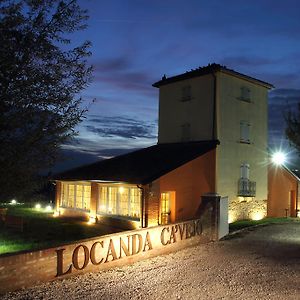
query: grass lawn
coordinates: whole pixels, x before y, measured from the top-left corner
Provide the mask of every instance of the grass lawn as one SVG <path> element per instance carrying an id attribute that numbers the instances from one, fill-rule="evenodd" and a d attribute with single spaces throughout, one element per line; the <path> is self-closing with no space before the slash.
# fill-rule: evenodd
<path id="1" fill-rule="evenodd" d="M 52 213 L 46 212 L 39 210 L 22 206 L 7 206 L 8 210 L 7 215 L 22 216 L 25 222 L 23 233 L 16 230 L 5 228 L 3 223 L 0 222 L 0 254 L 9 253 L 25 250 L 32 250 L 53 247 L 78 240 L 112 233 L 121 231 L 121 229 L 109 227 L 101 224 L 94 224 L 90 225 L 85 221 L 67 218 L 54 218 Z"/>
<path id="2" fill-rule="evenodd" d="M 298 218 L 283 217 L 281 218 L 266 218 L 259 220 L 253 221 L 255 220 L 243 220 L 234 222 L 230 224 L 229 225 L 229 231 L 232 232 L 248 227 L 250 227 L 258 225 L 265 225 L 272 224 L 296 222 L 300 222 L 300 219 Z"/>

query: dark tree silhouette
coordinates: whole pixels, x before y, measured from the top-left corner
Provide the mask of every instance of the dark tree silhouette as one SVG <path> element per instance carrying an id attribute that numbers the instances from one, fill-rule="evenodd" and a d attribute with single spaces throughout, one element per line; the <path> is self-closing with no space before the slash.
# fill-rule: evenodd
<path id="1" fill-rule="evenodd" d="M 285 118 L 287 126 L 285 132 L 287 137 L 292 145 L 300 152 L 300 103 L 298 103 L 297 110 L 298 111 L 293 111 L 290 109 L 285 116 Z"/>
<path id="2" fill-rule="evenodd" d="M 12 1 L 0 0 L 0 202 L 10 198 L 24 195 L 34 189 L 34 178 L 41 170 L 53 165 L 58 156 L 61 145 L 77 133 L 73 128 L 82 120 L 85 110 L 82 106 L 82 100 L 77 94 L 91 82 L 92 67 L 88 65 L 86 60 L 90 53 L 89 49 L 90 43 L 86 42 L 76 47 L 71 45 L 70 34 L 86 27 L 87 11 L 81 9 L 76 1 L 44 0 L 34 0 Z"/>

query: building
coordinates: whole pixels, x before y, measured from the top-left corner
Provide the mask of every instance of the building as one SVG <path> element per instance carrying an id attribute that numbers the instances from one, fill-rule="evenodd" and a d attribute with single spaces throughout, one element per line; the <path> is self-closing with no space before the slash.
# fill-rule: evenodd
<path id="1" fill-rule="evenodd" d="M 71 170 L 57 175 L 56 182 L 56 212 L 65 216 L 79 216 L 124 228 L 135 228 L 152 226 L 191 219 L 197 217 L 201 204 L 201 196 L 215 191 L 215 151 L 218 141 L 202 141 L 200 142 L 176 143 L 161 144 Z"/>
<path id="2" fill-rule="evenodd" d="M 298 212 L 300 200 L 299 197 L 300 197 L 299 192 L 300 180 L 298 176 L 284 165 L 276 165 L 272 164 L 274 165 L 269 165 L 268 192 L 269 190 L 268 199 L 268 217 L 298 217 Z"/>
<path id="3" fill-rule="evenodd" d="M 239 219 L 256 219 L 266 216 L 267 210 L 267 191 L 268 155 L 267 151 L 268 139 L 268 105 L 267 100 L 268 90 L 272 88 L 271 84 L 262 81 L 237 72 L 216 64 L 201 68 L 195 69 L 180 75 L 168 78 L 165 76 L 152 86 L 159 88 L 159 124 L 158 143 L 167 143 L 208 140 L 219 140 L 220 144 L 216 151 L 215 190 L 220 196 L 229 196 L 229 222 Z"/>
<path id="4" fill-rule="evenodd" d="M 169 78 L 165 77 L 152 85 L 159 89 L 159 121 L 158 144 L 154 146 L 59 174 L 56 178 L 56 211 L 64 215 L 82 215 L 94 220 L 100 219 L 104 222 L 112 222 L 126 228 L 150 226 L 191 219 L 196 216 L 201 208 L 201 197 L 209 192 L 229 197 L 229 222 L 239 219 L 259 219 L 267 215 L 267 174 L 268 170 L 267 137 L 267 94 L 272 85 L 262 81 L 239 73 L 217 64 L 213 64 Z"/>

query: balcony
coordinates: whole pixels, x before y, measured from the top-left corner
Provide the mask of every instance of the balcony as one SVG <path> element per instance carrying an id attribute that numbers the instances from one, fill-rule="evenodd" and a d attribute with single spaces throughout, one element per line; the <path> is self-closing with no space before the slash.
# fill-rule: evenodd
<path id="1" fill-rule="evenodd" d="M 245 197 L 252 197 L 256 196 L 256 182 L 251 181 L 248 179 L 241 178 L 238 182 L 238 196 Z"/>

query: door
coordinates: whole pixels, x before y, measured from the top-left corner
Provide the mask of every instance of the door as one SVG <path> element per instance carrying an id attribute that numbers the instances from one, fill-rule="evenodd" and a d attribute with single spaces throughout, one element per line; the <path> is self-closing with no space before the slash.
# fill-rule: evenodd
<path id="1" fill-rule="evenodd" d="M 170 193 L 166 192 L 162 193 L 161 194 L 161 224 L 166 224 L 170 223 L 170 215 L 171 211 L 170 210 Z"/>

